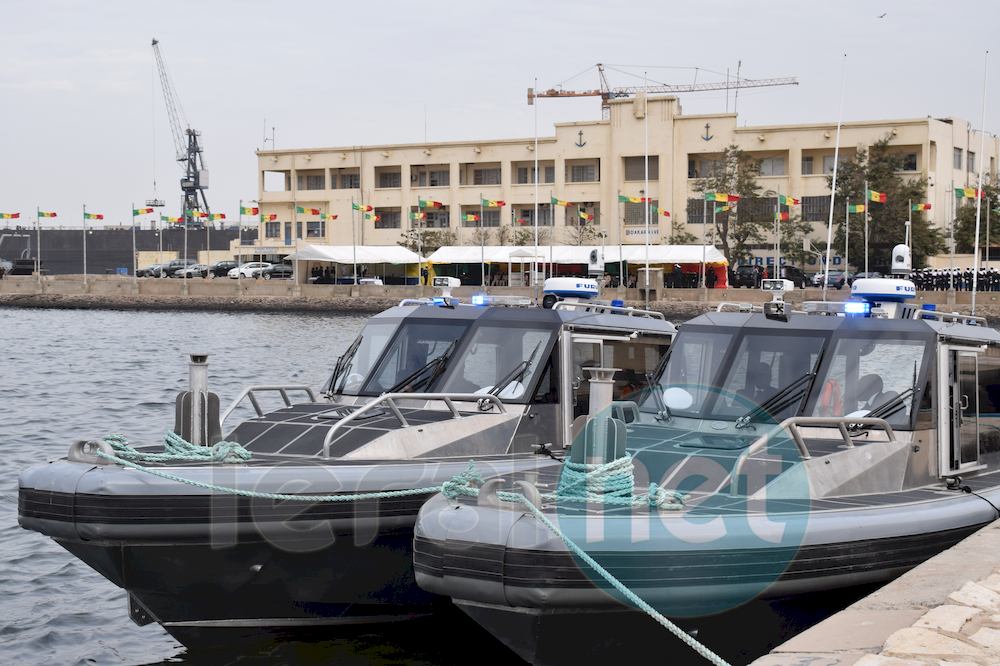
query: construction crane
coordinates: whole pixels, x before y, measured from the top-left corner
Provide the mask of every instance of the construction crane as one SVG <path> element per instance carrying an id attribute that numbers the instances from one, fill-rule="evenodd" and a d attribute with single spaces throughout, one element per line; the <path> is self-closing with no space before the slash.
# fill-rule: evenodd
<path id="1" fill-rule="evenodd" d="M 597 67 L 601 88 L 586 90 L 567 90 L 560 88 L 553 88 L 539 92 L 532 88 L 528 88 L 528 104 L 533 105 L 536 98 L 601 97 L 602 113 L 606 117 L 609 111 L 611 99 L 627 97 L 641 93 L 650 94 L 660 94 L 752 88 L 798 85 L 796 77 L 757 79 L 737 78 L 733 81 L 684 84 L 665 84 L 622 86 L 612 87 L 608 84 L 604 65 L 598 62 Z"/>
<path id="2" fill-rule="evenodd" d="M 158 71 L 175 149 L 177 161 L 182 165 L 183 176 L 180 181 L 182 193 L 182 213 L 185 225 L 189 225 L 196 211 L 211 212 L 204 192 L 208 187 L 208 172 L 206 168 L 199 139 L 201 132 L 192 128 L 187 120 L 175 90 L 159 48 L 159 40 L 152 38 L 152 47 Z"/>

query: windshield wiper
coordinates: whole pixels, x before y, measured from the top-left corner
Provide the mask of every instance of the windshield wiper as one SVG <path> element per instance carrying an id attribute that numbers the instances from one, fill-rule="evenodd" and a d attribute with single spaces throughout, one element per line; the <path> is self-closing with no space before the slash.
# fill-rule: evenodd
<path id="1" fill-rule="evenodd" d="M 866 413 L 862 418 L 876 418 L 887 419 L 904 409 L 907 403 L 917 392 L 917 388 L 914 386 L 903 391 L 895 397 L 890 399 Z M 849 428 L 853 433 L 871 427 L 866 425 L 854 424 Z"/>
<path id="2" fill-rule="evenodd" d="M 363 336 L 359 335 L 351 344 L 345 352 L 339 356 L 335 364 L 331 378 L 328 384 L 327 394 L 331 395 L 343 388 L 343 381 L 338 388 L 336 383 L 343 373 L 346 379 L 347 371 L 352 364 L 354 356 L 362 341 Z"/>
<path id="3" fill-rule="evenodd" d="M 520 361 L 515 368 L 501 379 L 488 393 L 491 395 L 497 396 L 513 382 L 521 380 L 533 364 L 534 359 L 543 341 L 539 341 L 534 348 L 528 359 Z"/>
<path id="4" fill-rule="evenodd" d="M 448 359 L 456 346 L 457 340 L 451 342 L 444 352 L 429 361 L 423 366 L 409 375 L 389 389 L 387 393 L 401 392 L 405 388 L 409 388 L 411 392 L 416 392 L 417 388 L 432 384 L 444 370 Z M 417 381 L 417 378 L 429 371 L 433 371 L 425 378 Z"/>
<path id="5" fill-rule="evenodd" d="M 736 419 L 735 426 L 739 430 L 750 425 L 762 415 L 770 412 L 779 413 L 802 399 L 807 392 L 815 373 L 809 372 L 788 385 L 763 403 Z"/>

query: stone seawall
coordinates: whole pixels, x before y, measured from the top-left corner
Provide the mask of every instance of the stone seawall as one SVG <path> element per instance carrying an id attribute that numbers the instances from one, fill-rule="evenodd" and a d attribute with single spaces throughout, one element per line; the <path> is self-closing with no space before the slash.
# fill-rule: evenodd
<path id="1" fill-rule="evenodd" d="M 439 292 L 431 287 L 392 285 L 308 285 L 282 281 L 214 279 L 138 279 L 116 276 L 88 276 L 86 284 L 81 276 L 11 277 L 0 280 L 0 307 L 86 309 L 322 312 L 376 313 L 399 303 L 401 299 L 433 296 Z M 668 318 L 681 321 L 715 308 L 721 302 L 744 302 L 761 303 L 771 299 L 769 294 L 752 289 L 658 289 L 648 308 L 664 313 Z M 917 297 L 918 302 L 934 303 L 939 310 L 968 313 L 972 296 L 965 292 L 920 292 Z M 1000 292 L 982 292 L 977 296 L 977 314 L 987 317 L 991 325 L 1000 324 Z M 603 299 L 621 299 L 631 306 L 644 307 L 643 295 L 636 289 L 607 289 L 602 294 Z M 823 294 L 817 288 L 789 292 L 785 298 L 793 307 L 805 300 L 820 300 Z M 492 295 L 532 297 L 531 288 L 501 288 L 487 289 Z M 455 296 L 465 299 L 482 290 L 478 287 L 461 287 L 453 291 Z M 829 290 L 828 300 L 843 300 L 851 296 L 848 290 Z"/>

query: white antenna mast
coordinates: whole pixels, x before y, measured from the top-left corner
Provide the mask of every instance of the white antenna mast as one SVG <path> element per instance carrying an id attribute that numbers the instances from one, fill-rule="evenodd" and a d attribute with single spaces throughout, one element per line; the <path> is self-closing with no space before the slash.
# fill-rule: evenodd
<path id="1" fill-rule="evenodd" d="M 822 298 L 826 302 L 832 251 L 832 229 L 834 213 L 834 207 L 839 166 L 839 154 L 845 92 L 846 88 L 846 62 L 847 54 L 843 53 L 842 81 L 836 135 L 834 162 L 834 169 L 832 178 L 827 236 L 827 245 L 824 272 Z M 864 206 L 868 206 L 867 200 Z"/>
<path id="2" fill-rule="evenodd" d="M 983 168 L 986 161 L 984 153 L 985 137 L 985 127 L 988 71 L 988 59 L 989 51 L 987 50 L 984 56 L 984 68 L 983 91 L 980 133 L 981 140 L 978 158 L 979 158 L 978 180 L 976 196 L 976 219 L 975 223 L 973 280 L 971 302 L 971 314 L 975 316 L 976 304 L 976 294 L 978 285 L 979 259 L 979 239 L 982 207 L 983 195 L 982 191 L 983 183 Z"/>

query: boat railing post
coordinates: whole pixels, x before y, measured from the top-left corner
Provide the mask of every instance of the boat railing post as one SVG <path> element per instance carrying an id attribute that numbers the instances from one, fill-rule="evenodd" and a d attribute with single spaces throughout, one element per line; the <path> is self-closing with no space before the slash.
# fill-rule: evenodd
<path id="1" fill-rule="evenodd" d="M 208 375 L 207 354 L 193 352 L 190 356 L 189 371 L 190 422 L 191 443 L 198 445 L 207 445 L 206 413 L 208 386 Z"/>

